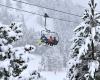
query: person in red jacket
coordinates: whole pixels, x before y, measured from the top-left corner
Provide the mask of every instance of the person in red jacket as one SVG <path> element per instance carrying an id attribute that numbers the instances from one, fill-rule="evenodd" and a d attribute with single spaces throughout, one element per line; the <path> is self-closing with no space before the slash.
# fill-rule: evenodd
<path id="1" fill-rule="evenodd" d="M 51 35 L 48 40 L 48 44 L 51 46 L 53 46 L 53 39 Z"/>

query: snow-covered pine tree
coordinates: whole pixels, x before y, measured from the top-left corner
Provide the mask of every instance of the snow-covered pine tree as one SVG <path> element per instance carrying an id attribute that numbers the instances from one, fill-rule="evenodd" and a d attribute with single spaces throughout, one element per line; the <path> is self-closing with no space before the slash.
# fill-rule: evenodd
<path id="1" fill-rule="evenodd" d="M 20 39 L 21 38 L 23 34 L 22 35 L 21 23 L 17 23 L 15 22 L 10 25 L 4 25 L 0 24 L 0 80 L 36 80 L 40 79 L 41 76 L 40 75 L 37 71 L 35 71 L 34 67 L 34 63 L 31 62 L 34 62 L 34 56 L 29 52 L 36 49 L 35 48 L 35 47 L 31 45 L 28 45 L 24 47 L 15 47 L 14 49 L 13 44 L 13 43 Z"/>
<path id="2" fill-rule="evenodd" d="M 80 25 L 75 28 L 74 33 L 75 31 L 75 36 L 73 40 L 73 44 L 71 48 L 71 54 L 72 52 L 71 56 L 72 58 L 73 59 L 69 60 L 68 64 L 69 68 L 68 72 L 69 71 L 68 75 L 67 79 L 68 77 L 68 80 L 98 80 L 96 79 L 97 77 L 96 73 L 98 73 L 100 68 L 99 67 L 100 61 L 100 57 L 99 55 L 96 47 L 97 45 L 100 41 L 100 13 L 95 12 L 95 9 L 97 4 L 93 2 L 95 1 L 94 0 L 90 0 L 92 1 L 89 1 L 89 5 L 90 9 L 89 10 L 85 10 L 84 16 L 83 17 L 83 21 Z M 100 80 L 100 78 L 98 79 Z"/>

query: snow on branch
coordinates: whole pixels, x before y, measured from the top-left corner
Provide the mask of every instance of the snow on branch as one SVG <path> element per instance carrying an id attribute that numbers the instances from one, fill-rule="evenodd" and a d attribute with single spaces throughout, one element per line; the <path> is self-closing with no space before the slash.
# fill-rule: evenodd
<path id="1" fill-rule="evenodd" d="M 88 75 L 89 77 L 89 75 L 94 79 L 95 76 L 95 72 L 98 71 L 99 67 L 99 62 L 95 60 L 94 60 L 88 63 L 89 72 L 88 70 L 89 74 L 87 74 L 84 76 Z"/>

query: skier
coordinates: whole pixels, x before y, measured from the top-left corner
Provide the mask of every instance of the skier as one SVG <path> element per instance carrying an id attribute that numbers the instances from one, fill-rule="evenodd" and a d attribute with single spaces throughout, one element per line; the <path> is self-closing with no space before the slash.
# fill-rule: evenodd
<path id="1" fill-rule="evenodd" d="M 48 44 L 51 46 L 53 46 L 53 39 L 51 35 L 48 40 Z"/>
<path id="2" fill-rule="evenodd" d="M 58 41 L 57 41 L 56 37 L 54 37 L 53 42 L 54 45 L 57 45 Z"/>
<path id="3" fill-rule="evenodd" d="M 41 37 L 41 42 L 43 42 L 47 44 L 48 40 L 46 36 L 43 34 Z"/>

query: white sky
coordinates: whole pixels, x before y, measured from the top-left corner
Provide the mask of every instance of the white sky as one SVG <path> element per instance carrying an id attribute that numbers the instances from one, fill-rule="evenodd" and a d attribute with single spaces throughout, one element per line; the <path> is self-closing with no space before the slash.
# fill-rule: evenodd
<path id="1" fill-rule="evenodd" d="M 88 7 L 88 4 L 89 0 L 72 0 L 73 3 L 77 5 L 77 4 L 81 5 L 85 7 Z M 98 3 L 98 4 L 96 9 L 100 11 L 100 0 L 93 0 Z"/>

